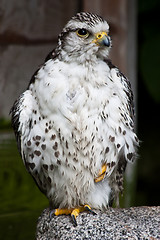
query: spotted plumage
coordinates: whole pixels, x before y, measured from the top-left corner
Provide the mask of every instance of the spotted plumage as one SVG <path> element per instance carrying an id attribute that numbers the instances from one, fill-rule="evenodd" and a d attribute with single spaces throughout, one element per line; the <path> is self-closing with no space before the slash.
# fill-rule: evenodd
<path id="1" fill-rule="evenodd" d="M 44 64 L 38 69 L 32 78 L 27 89 L 16 101 L 11 110 L 13 127 L 16 135 L 19 151 L 28 172 L 32 175 L 41 191 L 45 194 L 54 208 L 71 208 L 85 204 L 89 204 L 92 208 L 103 209 L 107 207 L 119 194 L 123 189 L 123 174 L 125 170 L 127 162 L 133 162 L 136 156 L 136 148 L 138 145 L 138 139 L 134 131 L 134 116 L 133 97 L 130 83 L 126 77 L 111 62 L 108 58 L 109 49 L 111 48 L 111 40 L 108 35 L 109 29 L 107 22 L 97 15 L 89 13 L 79 13 L 67 23 L 59 37 L 56 49 L 49 54 L 46 59 Z M 94 182 L 104 163 L 107 166 L 105 176 L 102 181 Z"/>

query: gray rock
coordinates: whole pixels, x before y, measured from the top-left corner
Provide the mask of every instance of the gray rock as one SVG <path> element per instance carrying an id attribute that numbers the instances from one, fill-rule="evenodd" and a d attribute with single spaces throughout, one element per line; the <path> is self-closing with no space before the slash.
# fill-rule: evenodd
<path id="1" fill-rule="evenodd" d="M 45 209 L 42 213 L 38 220 L 37 227 L 37 240 L 49 240 L 58 239 L 62 240 L 73 239 L 75 240 L 86 239 L 98 240 L 103 239 L 111 240 L 124 239 L 145 240 L 149 239 L 151 240 L 160 239 L 160 207 L 132 207 L 127 209 L 121 209 L 109 208 L 106 212 L 96 211 L 97 215 L 93 215 L 92 213 L 85 212 L 80 214 L 77 218 L 78 227 L 74 227 L 70 216 L 60 215 L 62 216 L 53 216 L 51 220 L 49 216 L 50 211 L 49 208 Z"/>

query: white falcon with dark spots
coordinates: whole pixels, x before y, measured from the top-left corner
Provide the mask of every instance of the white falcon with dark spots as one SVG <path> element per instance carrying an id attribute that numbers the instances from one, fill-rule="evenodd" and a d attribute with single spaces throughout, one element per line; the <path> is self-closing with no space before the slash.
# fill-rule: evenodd
<path id="1" fill-rule="evenodd" d="M 122 74 L 118 68 L 114 66 L 108 58 L 109 49 L 111 48 L 111 40 L 109 36 L 109 24 L 99 16 L 95 14 L 81 12 L 77 14 L 68 22 L 59 36 L 57 47 L 48 56 L 43 66 L 38 69 L 32 78 L 28 88 L 16 101 L 11 110 L 13 127 L 17 138 L 19 150 L 25 166 L 36 182 L 41 191 L 47 196 L 51 205 L 55 210 L 54 214 L 70 213 L 75 219 L 79 212 L 89 208 L 100 209 L 104 209 L 112 203 L 115 198 L 118 199 L 119 192 L 123 191 L 123 175 L 127 162 L 133 162 L 136 156 L 136 148 L 138 145 L 138 139 L 134 131 L 134 116 L 133 97 L 130 83 L 126 77 Z"/>

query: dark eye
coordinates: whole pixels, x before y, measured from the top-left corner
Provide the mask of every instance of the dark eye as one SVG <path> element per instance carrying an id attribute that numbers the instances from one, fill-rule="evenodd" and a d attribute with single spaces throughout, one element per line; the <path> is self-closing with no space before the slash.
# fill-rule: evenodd
<path id="1" fill-rule="evenodd" d="M 76 32 L 78 36 L 85 38 L 87 38 L 89 35 L 89 33 L 86 29 L 82 28 L 83 29 L 78 29 Z"/>

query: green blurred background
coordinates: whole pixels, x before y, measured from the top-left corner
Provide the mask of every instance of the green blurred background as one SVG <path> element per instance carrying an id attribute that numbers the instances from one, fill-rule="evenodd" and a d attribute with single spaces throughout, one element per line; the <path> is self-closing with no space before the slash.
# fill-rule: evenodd
<path id="1" fill-rule="evenodd" d="M 132 206 L 149 205 L 147 206 L 159 205 L 160 201 L 159 177 L 160 165 L 160 91 L 160 79 L 159 75 L 160 69 L 160 29 L 159 24 L 160 0 L 138 0 L 138 10 L 137 14 L 138 20 L 138 63 L 137 67 L 138 71 L 138 110 L 137 115 L 138 131 L 138 135 L 141 141 L 142 140 L 137 163 L 137 170 L 135 180 L 135 189 Z M 2 118 L 0 121 L 0 239 L 34 239 L 36 224 L 38 217 L 44 208 L 48 206 L 48 202 L 44 195 L 39 190 L 30 176 L 25 169 L 18 153 L 12 129 L 9 122 Z M 124 206 L 124 202 L 122 198 L 122 206 Z"/>
<path id="2" fill-rule="evenodd" d="M 22 161 L 17 150 L 17 146 L 15 141 L 14 136 L 11 131 L 7 129 L 1 129 L 0 134 L 0 239 L 10 240 L 11 239 L 21 240 L 24 239 L 34 239 L 35 232 L 37 220 L 43 209 L 48 206 L 48 202 L 46 198 L 39 190 L 32 179 L 32 178 L 26 171 Z"/>

